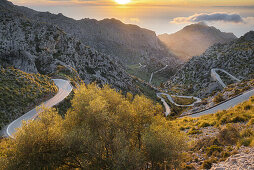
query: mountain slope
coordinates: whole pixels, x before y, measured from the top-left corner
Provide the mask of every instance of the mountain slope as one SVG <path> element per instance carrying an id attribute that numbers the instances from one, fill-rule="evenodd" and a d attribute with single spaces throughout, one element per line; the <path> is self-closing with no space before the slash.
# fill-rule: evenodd
<path id="1" fill-rule="evenodd" d="M 173 34 L 163 34 L 158 36 L 159 38 L 172 52 L 178 56 L 183 60 L 187 60 L 191 58 L 193 56 L 201 55 L 207 48 L 215 44 L 216 43 L 225 43 L 233 40 L 237 38 L 236 37 L 233 33 L 228 33 L 222 32 L 214 27 L 210 27 L 206 25 L 203 23 L 197 23 L 199 24 L 194 24 L 187 26 L 181 30 Z"/>
<path id="2" fill-rule="evenodd" d="M 190 94 L 194 94 L 200 96 L 206 96 L 210 94 L 214 90 L 219 87 L 220 87 L 217 83 L 213 81 L 210 75 L 212 68 L 218 68 L 223 69 L 240 79 L 252 78 L 254 73 L 254 31 L 252 31 L 247 33 L 243 36 L 235 41 L 230 42 L 226 44 L 217 44 L 209 48 L 205 53 L 200 56 L 194 57 L 183 66 L 178 73 L 171 78 L 166 84 L 167 87 L 170 88 L 178 86 L 178 90 L 180 87 L 182 93 Z"/>
<path id="3" fill-rule="evenodd" d="M 1 0 L 0 7 L 0 65 L 5 66 L 14 66 L 14 67 L 30 73 L 38 73 L 47 74 L 56 73 L 58 66 L 63 66 L 72 71 L 73 67 L 82 79 L 87 83 L 96 81 L 99 84 L 110 84 L 115 88 L 127 91 L 135 91 L 135 87 L 132 83 L 132 78 L 125 72 L 121 66 L 114 61 L 108 56 L 100 53 L 84 45 L 80 41 L 69 35 L 60 29 L 52 25 L 27 19 L 23 14 L 16 10 L 16 8 L 9 3 L 5 3 Z"/>
<path id="4" fill-rule="evenodd" d="M 176 56 L 171 53 L 168 49 L 158 38 L 154 32 L 146 29 L 141 28 L 135 25 L 125 24 L 118 20 L 114 19 L 106 19 L 99 21 L 92 19 L 85 18 L 87 19 L 76 20 L 67 17 L 61 14 L 56 15 L 48 12 L 38 12 L 31 9 L 25 7 L 15 6 L 11 6 L 25 15 L 30 19 L 55 25 L 69 34 L 79 39 L 82 43 L 91 47 L 102 53 L 109 55 L 116 60 L 120 61 L 121 64 L 129 68 L 134 68 L 130 66 L 139 64 L 146 65 L 146 68 L 141 70 L 135 68 L 134 72 L 146 72 L 150 73 L 163 67 L 167 64 L 169 66 L 166 72 L 174 72 L 179 62 Z M 166 75 L 173 74 L 171 73 Z"/>
<path id="5" fill-rule="evenodd" d="M 7 68 L 5 69 L 0 67 L 0 109 L 0 131 L 3 126 L 19 117 L 31 108 L 35 106 L 44 100 L 53 96 L 57 92 L 57 88 L 53 82 L 49 77 L 43 75 L 37 74 L 29 74 L 19 70 L 11 68 Z"/>

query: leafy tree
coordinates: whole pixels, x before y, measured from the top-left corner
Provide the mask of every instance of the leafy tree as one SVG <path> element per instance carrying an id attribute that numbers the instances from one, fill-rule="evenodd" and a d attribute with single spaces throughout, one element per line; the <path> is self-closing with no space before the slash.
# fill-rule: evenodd
<path id="1" fill-rule="evenodd" d="M 44 112 L 35 120 L 28 123 L 24 123 L 23 127 L 17 132 L 14 139 L 6 139 L 1 142 L 0 160 L 0 169 L 20 169 L 63 168 L 98 169 L 131 169 L 152 168 L 175 167 L 179 161 L 182 152 L 185 148 L 185 140 L 183 136 L 168 124 L 167 120 L 161 116 L 163 111 L 161 105 L 155 104 L 150 100 L 141 95 L 133 97 L 130 93 L 125 97 L 108 86 L 99 89 L 94 83 L 87 86 L 83 85 L 75 91 L 74 97 L 72 101 L 72 107 L 67 111 L 65 119 L 58 115 L 57 111 L 52 109 Z"/>

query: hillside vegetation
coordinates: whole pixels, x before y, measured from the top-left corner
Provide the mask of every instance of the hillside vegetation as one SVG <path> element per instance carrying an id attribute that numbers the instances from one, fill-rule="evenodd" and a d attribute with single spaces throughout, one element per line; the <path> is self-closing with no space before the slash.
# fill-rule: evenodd
<path id="1" fill-rule="evenodd" d="M 254 98 L 253 98 L 226 111 L 221 111 L 215 114 L 194 118 L 185 117 L 180 119 L 170 120 L 166 120 L 162 115 L 163 110 L 161 106 L 142 96 L 134 96 L 129 93 L 125 96 L 106 86 L 99 88 L 95 84 L 87 85 L 83 85 L 78 89 L 75 90 L 73 99 L 71 101 L 71 106 L 62 118 L 55 109 L 47 110 L 38 117 L 40 118 L 24 125 L 15 135 L 15 139 L 2 139 L 0 146 L 0 169 L 49 168 L 60 168 L 64 169 L 68 168 L 99 169 L 137 169 L 144 168 L 161 169 L 165 167 L 169 169 L 178 168 L 183 169 L 198 168 L 209 169 L 214 163 L 226 160 L 230 156 L 236 154 L 241 146 L 248 147 L 254 147 Z"/>
<path id="2" fill-rule="evenodd" d="M 0 129 L 5 125 L 10 122 L 19 117 L 31 108 L 50 97 L 51 97 L 57 92 L 57 88 L 53 82 L 49 77 L 43 75 L 37 74 L 29 74 L 19 70 L 11 68 L 0 68 L 0 109 Z"/>
<path id="3" fill-rule="evenodd" d="M 184 132 L 189 136 L 190 140 L 190 148 L 187 154 L 185 162 L 191 167 L 201 168 L 207 169 L 211 168 L 212 164 L 218 162 L 226 160 L 226 158 L 233 154 L 236 154 L 241 146 L 248 147 L 254 147 L 254 96 L 250 100 L 236 106 L 230 109 L 225 111 L 221 111 L 214 114 L 203 116 L 199 118 L 194 118 L 186 117 L 170 121 L 171 126 L 175 127 Z"/>
<path id="4" fill-rule="evenodd" d="M 86 169 L 143 169 L 148 168 L 157 169 L 161 169 L 165 167 L 172 169 L 177 167 L 181 161 L 182 152 L 185 148 L 186 144 L 186 140 L 184 135 L 176 131 L 174 127 L 169 126 L 169 122 L 162 116 L 162 108 L 159 104 L 155 104 L 150 100 L 142 96 L 132 96 L 129 92 L 126 97 L 106 86 L 101 89 L 93 84 L 86 86 L 82 85 L 79 89 L 75 90 L 75 94 L 72 102 L 72 106 L 63 118 L 54 110 L 48 110 L 41 114 L 39 118 L 23 126 L 15 135 L 15 139 L 3 139 L 0 145 L 0 169 L 54 169 L 58 168 L 63 169 L 75 168 Z"/>
<path id="5" fill-rule="evenodd" d="M 237 83 L 231 84 L 224 88 L 223 90 L 219 91 L 214 91 L 209 97 L 205 98 L 203 98 L 201 103 L 197 104 L 190 110 L 183 114 L 189 114 L 197 112 L 214 106 L 220 103 L 235 97 L 252 89 L 253 89 L 254 85 L 254 79 L 249 79 L 251 80 L 245 80 Z"/>

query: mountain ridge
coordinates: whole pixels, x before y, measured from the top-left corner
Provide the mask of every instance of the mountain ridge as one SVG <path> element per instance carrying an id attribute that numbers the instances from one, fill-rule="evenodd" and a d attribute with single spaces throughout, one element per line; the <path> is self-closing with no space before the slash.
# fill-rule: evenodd
<path id="1" fill-rule="evenodd" d="M 192 24 L 185 27 L 181 30 L 175 33 L 171 34 L 163 34 L 158 36 L 159 38 L 169 49 L 183 60 L 185 61 L 189 60 L 192 56 L 197 56 L 202 54 L 208 48 L 213 45 L 217 43 L 226 43 L 231 41 L 237 38 L 233 33 L 228 33 L 222 32 L 218 29 L 212 26 L 209 26 L 204 23 L 198 23 L 196 24 Z"/>
<path id="2" fill-rule="evenodd" d="M 236 77 L 241 80 L 246 79 L 252 79 L 254 71 L 254 57 L 253 59 L 254 51 L 254 31 L 250 31 L 240 38 L 225 44 L 216 44 L 206 50 L 206 52 L 199 56 L 194 57 L 184 64 L 180 70 L 166 83 L 165 82 L 166 87 L 171 88 L 178 86 L 181 86 L 178 88 L 182 89 L 182 93 L 193 94 L 204 97 L 212 93 L 215 89 L 221 88 L 219 84 L 210 78 L 210 70 L 214 68 L 219 68 L 225 70 Z"/>
<path id="3" fill-rule="evenodd" d="M 0 8 L 1 12 L 0 23 L 1 30 L 0 35 L 0 65 L 5 67 L 12 66 L 29 73 L 51 74 L 57 72 L 58 66 L 62 66 L 71 72 L 73 67 L 84 81 L 86 83 L 90 83 L 95 81 L 99 84 L 111 84 L 114 88 L 125 91 L 136 91 L 135 85 L 132 84 L 132 79 L 116 61 L 114 61 L 108 56 L 86 46 L 77 39 L 58 28 L 50 24 L 35 21 L 29 19 L 24 15 L 18 11 L 9 2 L 5 3 L 1 3 Z"/>
<path id="4" fill-rule="evenodd" d="M 15 5 L 16 10 L 20 11 L 28 18 L 36 21 L 45 22 L 50 24 L 54 24 L 67 33 L 81 40 L 82 43 L 95 49 L 100 52 L 104 53 L 119 61 L 125 67 L 142 63 L 142 65 L 146 65 L 147 67 L 144 71 L 150 73 L 155 70 L 159 69 L 167 64 L 170 66 L 167 70 L 169 72 L 174 72 L 176 69 L 176 67 L 180 62 L 176 56 L 168 50 L 168 49 L 159 39 L 156 35 L 155 32 L 132 24 L 126 24 L 116 19 L 106 19 L 100 20 L 84 18 L 84 19 L 77 20 L 67 17 L 60 13 L 58 14 L 52 14 L 48 12 L 40 12 L 24 7 Z"/>

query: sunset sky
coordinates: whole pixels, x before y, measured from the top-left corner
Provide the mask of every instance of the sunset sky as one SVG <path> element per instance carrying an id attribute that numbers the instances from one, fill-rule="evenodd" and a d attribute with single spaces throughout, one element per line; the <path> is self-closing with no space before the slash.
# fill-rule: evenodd
<path id="1" fill-rule="evenodd" d="M 106 18 L 116 18 L 126 23 L 135 24 L 154 31 L 158 34 L 167 33 L 173 33 L 187 25 L 192 24 L 190 23 L 204 22 L 209 25 L 214 26 L 225 32 L 233 32 L 236 36 L 240 36 L 249 31 L 254 29 L 254 0 L 173 0 L 99 0 L 22 0 L 11 0 L 14 4 L 28 7 L 40 11 L 48 11 L 52 13 L 62 13 L 67 16 L 76 19 L 91 18 L 100 20 Z"/>

